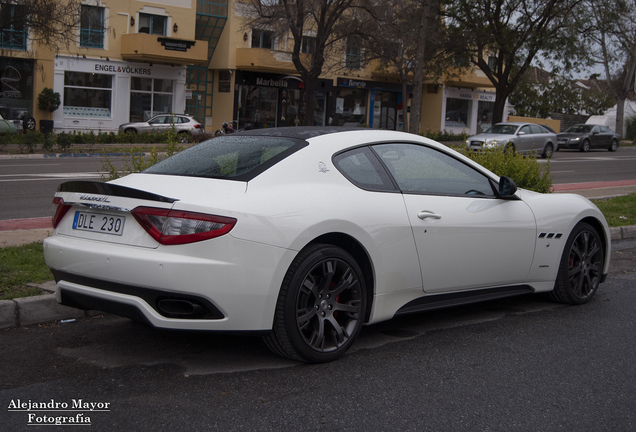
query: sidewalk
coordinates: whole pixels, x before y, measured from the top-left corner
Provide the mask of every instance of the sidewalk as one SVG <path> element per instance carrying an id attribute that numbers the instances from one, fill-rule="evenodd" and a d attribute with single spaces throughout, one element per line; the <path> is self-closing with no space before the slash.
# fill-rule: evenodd
<path id="1" fill-rule="evenodd" d="M 32 297 L 20 298 L 12 300 L 0 300 L 0 329 L 5 328 L 30 325 L 53 321 L 72 320 L 89 316 L 93 316 L 100 312 L 79 310 L 58 304 L 54 294 L 56 287 L 54 280 L 35 286 L 43 290 L 46 294 Z M 43 240 L 52 234 L 51 218 L 46 217 L 14 220 L 0 220 L 0 247 L 17 246 Z M 565 184 L 554 185 L 553 189 L 554 193 L 576 193 L 591 199 L 600 199 L 636 193 L 636 179 L 626 181 Z M 636 226 L 610 228 L 612 241 L 631 238 L 636 238 Z"/>

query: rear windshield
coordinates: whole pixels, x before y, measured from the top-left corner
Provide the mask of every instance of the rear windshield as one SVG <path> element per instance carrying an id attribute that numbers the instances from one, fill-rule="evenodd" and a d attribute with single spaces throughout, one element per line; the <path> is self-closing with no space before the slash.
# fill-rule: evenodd
<path id="1" fill-rule="evenodd" d="M 248 136 L 232 135 L 214 138 L 196 145 L 152 166 L 143 173 L 197 177 L 231 179 L 247 181 L 299 149 L 307 145 L 307 141 L 281 137 Z"/>

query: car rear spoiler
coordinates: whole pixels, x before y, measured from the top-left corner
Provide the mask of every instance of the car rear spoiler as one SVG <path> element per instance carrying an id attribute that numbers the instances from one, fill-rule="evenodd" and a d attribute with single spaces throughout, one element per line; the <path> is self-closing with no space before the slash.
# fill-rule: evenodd
<path id="1" fill-rule="evenodd" d="M 173 203 L 179 200 L 156 194 L 128 187 L 115 184 L 91 181 L 70 181 L 59 184 L 58 192 L 65 192 L 100 195 L 105 195 L 154 201 L 168 203 Z"/>

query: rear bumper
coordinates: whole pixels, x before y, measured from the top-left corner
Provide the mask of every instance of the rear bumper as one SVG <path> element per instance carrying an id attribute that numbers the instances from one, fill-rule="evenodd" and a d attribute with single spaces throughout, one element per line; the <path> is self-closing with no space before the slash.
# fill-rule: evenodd
<path id="1" fill-rule="evenodd" d="M 273 317 L 282 279 L 297 252 L 260 244 L 238 240 L 228 235 L 212 240 L 181 246 L 160 246 L 156 250 L 98 242 L 58 235 L 45 239 L 44 248 L 46 262 L 54 273 L 57 283 L 56 297 L 59 303 L 82 309 L 100 310 L 146 322 L 158 328 L 243 332 L 268 331 L 272 329 Z M 193 307 L 192 313 L 183 313 L 183 307 Z"/>

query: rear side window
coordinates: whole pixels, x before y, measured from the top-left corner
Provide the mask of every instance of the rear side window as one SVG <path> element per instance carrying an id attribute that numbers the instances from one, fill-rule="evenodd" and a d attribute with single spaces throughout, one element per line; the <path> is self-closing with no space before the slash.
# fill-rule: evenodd
<path id="1" fill-rule="evenodd" d="M 249 180 L 299 149 L 307 145 L 306 141 L 289 138 L 252 136 L 239 136 L 234 135 L 219 137 L 200 143 L 169 158 L 145 170 L 143 173 L 197 177 L 231 179 L 245 181 Z"/>
<path id="2" fill-rule="evenodd" d="M 366 147 L 362 147 L 346 151 L 335 156 L 333 162 L 340 172 L 350 181 L 357 186 L 363 189 L 377 191 L 392 191 L 396 190 L 386 172 L 379 162 L 376 156 Z"/>

